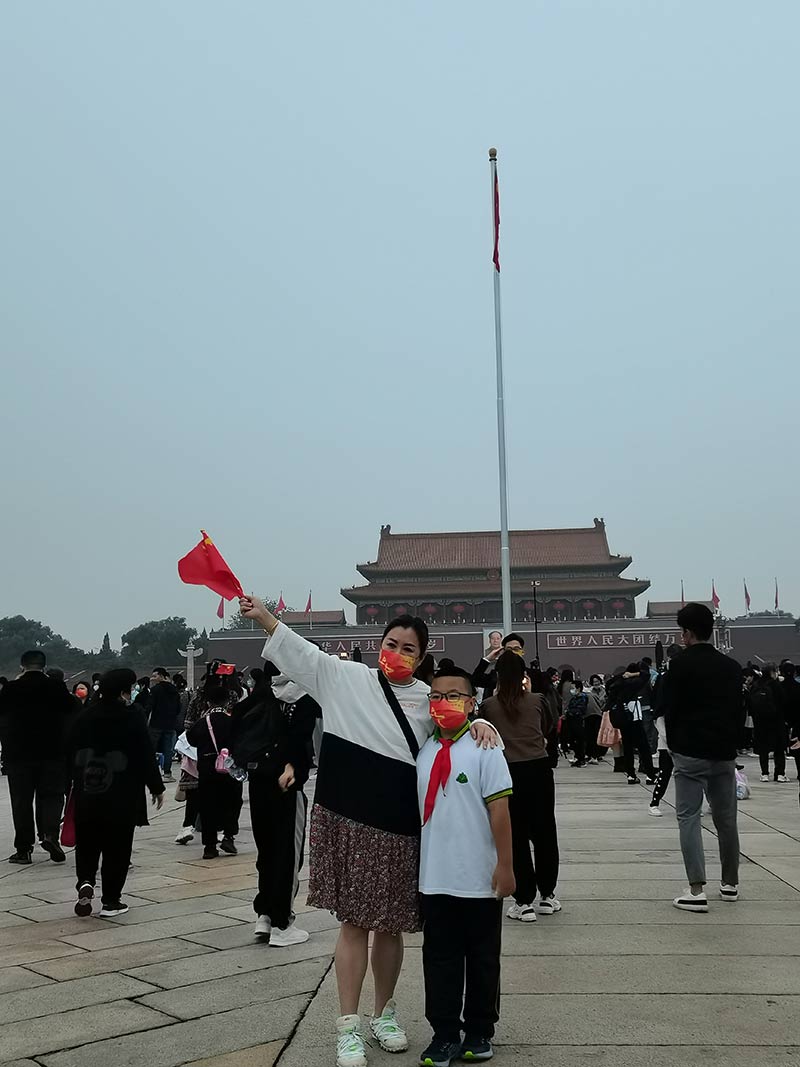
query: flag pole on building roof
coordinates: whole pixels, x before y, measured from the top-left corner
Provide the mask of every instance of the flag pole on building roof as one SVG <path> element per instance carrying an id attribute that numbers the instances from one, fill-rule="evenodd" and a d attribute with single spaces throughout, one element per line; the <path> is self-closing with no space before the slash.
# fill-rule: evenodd
<path id="1" fill-rule="evenodd" d="M 499 481 L 501 542 L 500 549 L 503 627 L 505 635 L 512 631 L 513 625 L 510 549 L 508 518 L 508 499 L 503 365 L 501 313 L 499 242 L 500 212 L 499 207 L 499 185 L 497 171 L 497 149 L 491 148 L 489 152 L 493 230 L 493 268 L 496 356 Z"/>

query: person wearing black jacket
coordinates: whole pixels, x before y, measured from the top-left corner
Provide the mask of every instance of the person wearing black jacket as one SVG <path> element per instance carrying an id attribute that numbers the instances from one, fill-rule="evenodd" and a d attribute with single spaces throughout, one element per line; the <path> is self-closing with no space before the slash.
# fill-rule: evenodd
<path id="1" fill-rule="evenodd" d="M 663 685 L 667 743 L 673 757 L 675 772 L 675 804 L 680 833 L 680 843 L 689 884 L 685 893 L 672 902 L 677 909 L 695 912 L 707 912 L 705 856 L 702 835 L 701 816 L 704 792 L 708 800 L 718 839 L 723 878 L 718 892 L 724 902 L 738 901 L 739 848 L 735 768 L 738 742 L 744 720 L 741 667 L 732 659 L 719 652 L 711 642 L 715 617 L 705 605 L 690 602 L 678 612 L 677 623 L 683 632 L 684 650 L 671 664 Z"/>
<path id="2" fill-rule="evenodd" d="M 157 754 L 160 757 L 164 781 L 173 782 L 172 765 L 177 737 L 177 728 L 181 707 L 180 695 L 175 685 L 170 681 L 168 672 L 163 667 L 156 667 L 151 674 L 149 721 L 150 734 Z"/>
<path id="3" fill-rule="evenodd" d="M 153 746 L 140 711 L 130 706 L 131 690 L 137 678 L 131 669 L 113 669 L 101 677 L 95 698 L 88 708 L 79 713 L 70 732 L 67 745 L 67 762 L 72 780 L 75 827 L 75 855 L 78 898 L 74 909 L 77 916 L 85 917 L 91 914 L 97 870 L 102 858 L 102 917 L 113 917 L 126 913 L 128 908 L 121 898 L 130 862 L 135 827 L 147 823 L 145 789 L 149 790 L 158 809 L 162 807 L 164 790 Z"/>
<path id="4" fill-rule="evenodd" d="M 0 742 L 2 746 L 3 762 L 8 778 L 15 832 L 14 853 L 8 860 L 14 864 L 31 864 L 37 829 L 42 847 L 56 863 L 64 863 L 66 858 L 59 842 L 61 819 L 65 795 L 65 747 L 67 730 L 77 705 L 64 684 L 45 675 L 46 657 L 40 650 L 31 650 L 21 656 L 22 673 L 19 678 L 4 685 L 0 694 Z"/>
<path id="5" fill-rule="evenodd" d="M 762 782 L 768 782 L 770 778 L 769 769 L 770 753 L 774 754 L 774 782 L 786 784 L 786 748 L 788 740 L 784 691 L 776 676 L 777 671 L 774 665 L 766 664 L 760 676 L 753 674 L 752 679 L 745 688 L 745 704 L 753 720 L 754 751 L 759 755 Z"/>
<path id="6" fill-rule="evenodd" d="M 522 656 L 524 653 L 525 641 L 518 633 L 510 633 L 502 639 L 501 646 L 492 650 L 480 660 L 472 675 L 472 681 L 475 688 L 483 691 L 482 699 L 487 700 L 493 695 L 497 687 L 497 678 L 496 663 L 498 658 L 507 650 L 511 650 Z"/>
<path id="7" fill-rule="evenodd" d="M 639 784 L 634 764 L 634 756 L 638 752 L 640 771 L 645 771 L 647 784 L 653 785 L 655 781 L 655 770 L 649 743 L 643 725 L 642 696 L 650 689 L 649 673 L 636 663 L 631 663 L 623 674 L 609 680 L 607 691 L 607 702 L 612 725 L 621 730 L 624 767 L 628 784 Z"/>
<path id="8" fill-rule="evenodd" d="M 234 778 L 229 773 L 216 771 L 216 760 L 223 749 L 231 750 L 233 729 L 232 706 L 225 706 L 231 692 L 221 683 L 204 686 L 204 694 L 209 706 L 208 711 L 186 731 L 188 743 L 197 749 L 198 787 L 198 807 L 201 824 L 201 838 L 204 846 L 203 859 L 215 859 L 219 857 L 218 845 L 228 855 L 237 855 L 235 839 L 239 831 L 239 820 L 243 799 L 242 781 Z M 221 831 L 222 842 L 217 841 Z M 239 692 L 237 680 L 235 690 Z"/>
<path id="9" fill-rule="evenodd" d="M 309 935 L 294 925 L 293 903 L 299 886 L 299 872 L 302 867 L 307 809 L 307 801 L 303 789 L 310 771 L 309 744 L 320 709 L 316 701 L 288 679 L 278 675 L 272 664 L 265 663 L 265 678 L 249 696 L 233 709 L 232 758 L 248 771 L 251 825 L 257 849 L 258 890 L 253 905 L 257 918 L 255 933 L 258 940 L 268 940 L 272 947 L 284 947 L 305 942 Z"/>

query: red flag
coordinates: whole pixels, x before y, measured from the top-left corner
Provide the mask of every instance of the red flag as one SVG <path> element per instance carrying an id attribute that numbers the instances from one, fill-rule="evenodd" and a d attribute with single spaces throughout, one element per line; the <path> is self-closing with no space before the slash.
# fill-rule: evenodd
<path id="1" fill-rule="evenodd" d="M 720 605 L 720 599 L 716 591 L 715 586 L 714 580 L 712 578 L 712 601 L 713 607 L 715 611 L 719 609 Z"/>
<path id="2" fill-rule="evenodd" d="M 286 610 L 286 605 L 281 591 L 279 600 L 276 606 L 275 613 L 277 615 L 281 614 L 282 612 Z"/>
<path id="3" fill-rule="evenodd" d="M 311 614 L 312 610 L 312 595 L 310 591 L 305 611 L 306 614 Z"/>
<path id="4" fill-rule="evenodd" d="M 217 611 L 217 615 L 219 619 L 224 619 L 224 610 L 225 600 L 223 596 L 220 600 Z"/>
<path id="5" fill-rule="evenodd" d="M 178 575 L 184 583 L 206 586 L 225 600 L 230 600 L 235 597 L 244 596 L 244 592 L 239 581 L 233 573 L 205 531 L 201 531 L 202 539 L 189 553 L 178 562 Z"/>
<path id="6" fill-rule="evenodd" d="M 779 595 L 777 577 L 775 580 L 775 589 L 774 610 L 777 612 L 779 609 Z"/>
<path id="7" fill-rule="evenodd" d="M 681 606 L 685 606 L 684 582 L 685 581 L 681 580 Z"/>
<path id="8" fill-rule="evenodd" d="M 746 580 L 742 580 L 744 581 L 744 595 L 746 607 L 746 610 L 749 614 L 751 605 L 751 600 L 749 592 L 746 584 Z"/>
<path id="9" fill-rule="evenodd" d="M 494 240 L 493 261 L 496 271 L 500 273 L 499 246 L 500 215 L 499 198 L 499 180 L 497 174 L 496 166 L 495 164 L 494 185 Z"/>

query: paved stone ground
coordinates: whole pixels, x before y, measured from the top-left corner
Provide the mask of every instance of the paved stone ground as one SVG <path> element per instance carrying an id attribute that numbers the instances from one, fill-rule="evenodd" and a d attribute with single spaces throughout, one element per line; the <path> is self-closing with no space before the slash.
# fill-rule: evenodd
<path id="1" fill-rule="evenodd" d="M 712 1065 L 772 1067 L 800 1063 L 800 819 L 797 785 L 754 784 L 754 797 L 739 809 L 743 851 L 742 900 L 734 906 L 715 902 L 708 917 L 675 912 L 669 899 L 685 886 L 672 808 L 661 821 L 647 817 L 647 793 L 603 768 L 559 769 L 559 823 L 564 862 L 559 892 L 565 911 L 531 926 L 505 923 L 502 1019 L 498 1033 L 498 1059 L 515 1065 L 646 1067 Z M 301 906 L 301 922 L 314 933 L 307 945 L 281 951 L 253 943 L 254 845 L 244 831 L 240 857 L 203 862 L 199 843 L 182 848 L 173 843 L 183 810 L 170 803 L 137 838 L 128 888 L 129 915 L 113 920 L 75 918 L 72 861 L 59 868 L 40 852 L 29 869 L 0 864 L 0 1061 L 20 1067 L 175 1067 L 186 1063 L 196 1067 L 332 1067 L 331 1023 L 335 1013 L 335 981 L 331 965 L 336 926 L 329 915 Z M 390 1057 L 376 1048 L 371 1054 L 372 1067 L 412 1064 L 429 1033 L 423 1016 L 420 937 L 410 938 L 398 998 L 413 1044 L 408 1056 Z M 0 858 L 12 852 L 12 834 L 5 778 L 0 797 Z M 712 880 L 720 876 L 711 826 L 706 839 Z"/>

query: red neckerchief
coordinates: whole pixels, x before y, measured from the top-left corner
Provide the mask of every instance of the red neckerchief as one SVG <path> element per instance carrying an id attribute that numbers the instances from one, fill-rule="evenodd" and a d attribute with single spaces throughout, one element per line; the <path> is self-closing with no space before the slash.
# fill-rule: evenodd
<path id="1" fill-rule="evenodd" d="M 441 746 L 436 755 L 433 763 L 424 805 L 423 825 L 427 822 L 434 809 L 436 797 L 440 786 L 444 791 L 451 772 L 451 754 L 450 750 L 456 738 L 439 738 L 438 741 Z"/>

